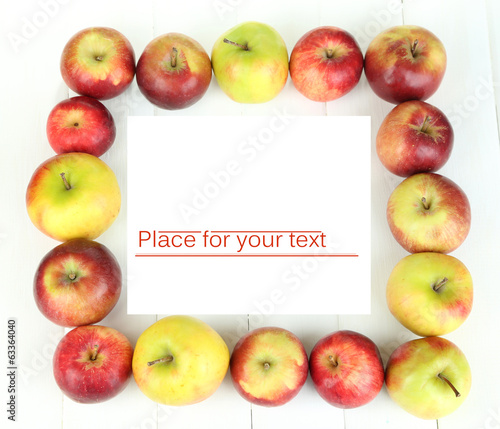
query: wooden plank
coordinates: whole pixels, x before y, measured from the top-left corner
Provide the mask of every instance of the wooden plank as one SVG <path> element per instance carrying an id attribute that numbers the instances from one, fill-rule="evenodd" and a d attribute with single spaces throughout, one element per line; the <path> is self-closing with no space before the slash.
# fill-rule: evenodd
<path id="1" fill-rule="evenodd" d="M 305 384 L 296 397 L 286 404 L 279 407 L 264 407 L 252 404 L 252 427 L 256 429 L 263 429 L 281 427 L 304 427 L 325 428 L 344 427 L 344 411 L 332 406 L 322 399 L 316 391 L 313 382 L 309 376 Z M 338 329 L 338 317 L 334 315 L 317 316 L 309 315 L 305 316 L 261 314 L 250 315 L 249 324 L 250 330 L 266 326 L 277 326 L 291 331 L 301 340 L 308 355 L 318 340 L 324 336 Z"/>
<path id="2" fill-rule="evenodd" d="M 51 355 L 64 330 L 45 320 L 34 305 L 31 288 L 34 271 L 43 255 L 57 244 L 36 230 L 27 218 L 22 196 L 32 171 L 53 153 L 45 137 L 45 120 L 52 106 L 70 94 L 59 74 L 59 57 L 64 43 L 79 29 L 96 24 L 116 27 L 130 39 L 138 59 L 147 43 L 157 35 L 172 31 L 184 32 L 200 42 L 209 54 L 217 36 L 237 23 L 252 19 L 269 23 L 281 33 L 290 52 L 303 33 L 319 25 L 338 25 L 354 34 L 364 53 L 371 39 L 382 29 L 402 22 L 420 24 L 434 31 L 443 41 L 448 51 L 448 69 L 441 87 L 429 101 L 447 112 L 455 127 L 455 148 L 449 162 L 441 171 L 462 186 L 470 198 L 473 210 L 473 228 L 465 244 L 454 253 L 472 270 L 477 296 L 471 317 L 462 328 L 447 337 L 461 347 L 469 359 L 473 372 L 473 389 L 467 401 L 456 413 L 439 421 L 439 427 L 491 427 L 497 423 L 500 373 L 496 361 L 500 348 L 490 337 L 500 320 L 495 305 L 499 297 L 493 285 L 500 279 L 496 261 L 499 201 L 491 190 L 499 186 L 498 106 L 500 94 L 492 82 L 500 82 L 499 30 L 495 27 L 500 13 L 498 1 L 486 0 L 477 2 L 414 0 L 399 1 L 389 0 L 363 0 L 355 5 L 339 0 L 252 2 L 229 0 L 182 3 L 158 0 L 111 2 L 89 0 L 85 5 L 61 1 L 48 12 L 35 0 L 15 3 L 3 2 L 0 22 L 4 35 L 19 34 L 26 40 L 17 46 L 7 37 L 0 38 L 0 51 L 13 65 L 3 69 L 0 84 L 0 129 L 2 140 L 0 155 L 6 166 L 0 172 L 0 200 L 9 202 L 9 208 L 0 213 L 0 252 L 3 292 L 0 308 L 3 317 L 18 317 L 20 381 L 19 428 L 48 427 L 79 428 L 93 423 L 98 427 L 163 428 L 222 427 L 263 429 L 270 427 L 339 427 L 434 428 L 437 422 L 414 419 L 390 400 L 385 389 L 371 404 L 356 410 L 341 411 L 330 406 L 316 394 L 310 378 L 298 396 L 288 406 L 272 409 L 252 406 L 237 395 L 228 375 L 215 395 L 197 406 L 177 408 L 158 406 L 143 395 L 133 380 L 120 396 L 98 406 L 82 406 L 64 398 L 52 378 Z M 401 179 L 385 171 L 375 155 L 373 143 L 379 124 L 393 106 L 375 97 L 363 75 L 359 84 L 347 97 L 326 104 L 308 101 L 296 91 L 290 79 L 278 98 L 263 105 L 241 105 L 230 100 L 219 88 L 214 78 L 206 96 L 191 108 L 173 113 L 153 107 L 141 94 L 135 81 L 123 96 L 105 102 L 117 121 L 118 135 L 114 146 L 102 157 L 116 172 L 124 197 L 123 210 L 115 224 L 99 240 L 113 251 L 126 271 L 126 167 L 127 155 L 126 124 L 128 115 L 274 115 L 276 110 L 293 115 L 368 115 L 372 117 L 372 315 L 278 316 L 265 314 L 205 317 L 221 334 L 232 350 L 237 339 L 250 328 L 272 324 L 290 329 L 302 339 L 308 352 L 322 335 L 337 329 L 354 329 L 367 335 L 379 345 L 384 361 L 399 344 L 414 337 L 389 315 L 385 301 L 385 283 L 395 263 L 406 254 L 393 240 L 385 222 L 385 201 Z M 124 293 L 114 311 L 102 322 L 123 331 L 134 344 L 141 332 L 157 319 L 157 315 L 127 316 L 126 284 L 141 279 L 125 278 Z M 0 355 L 6 345 L 0 340 Z"/>
<path id="3" fill-rule="evenodd" d="M 495 102 L 497 113 L 497 120 L 499 135 L 500 133 L 500 111 L 498 107 L 500 104 L 500 92 L 499 88 L 500 84 L 500 54 L 497 48 L 500 41 L 500 30 L 497 25 L 498 20 L 500 17 L 500 2 L 493 0 L 486 0 L 486 11 L 488 26 L 489 45 L 492 65 L 492 76 L 493 90 L 495 98 Z"/>
<path id="4" fill-rule="evenodd" d="M 34 170 L 40 163 L 54 154 L 47 142 L 45 132 L 46 117 L 54 104 L 68 93 L 61 87 L 58 66 L 60 52 L 55 49 L 44 49 L 58 43 L 57 28 L 61 28 L 63 9 L 50 18 L 36 2 L 25 2 L 21 5 L 3 3 L 0 21 L 3 35 L 0 42 L 1 57 L 13 65 L 3 70 L 0 85 L 2 100 L 0 104 L 0 125 L 2 140 L 0 155 L 2 159 L 0 197 L 3 201 L 0 219 L 0 245 L 2 297 L 0 301 L 0 313 L 4 332 L 6 332 L 8 317 L 17 319 L 16 349 L 17 357 L 16 401 L 17 405 L 16 424 L 20 427 L 36 427 L 42 418 L 51 427 L 60 427 L 62 418 L 62 395 L 53 378 L 52 369 L 52 355 L 64 331 L 50 322 L 38 311 L 33 298 L 33 278 L 41 258 L 57 243 L 37 230 L 27 216 L 24 197 L 27 185 Z M 3 371 L 7 365 L 7 338 L 5 335 L 0 343 Z M 7 402 L 7 384 L 2 391 L 2 401 Z M 6 425 L 7 413 L 2 415 L 2 425 Z"/>
<path id="5" fill-rule="evenodd" d="M 117 130 L 116 140 L 110 150 L 100 158 L 115 171 L 122 195 L 122 207 L 118 217 L 110 228 L 96 240 L 107 246 L 114 253 L 120 264 L 123 276 L 122 294 L 118 303 L 111 313 L 98 324 L 114 327 L 128 337 L 133 346 L 143 330 L 156 321 L 156 315 L 128 316 L 127 311 L 127 284 L 132 281 L 141 281 L 127 276 L 126 253 L 127 244 L 126 229 L 127 197 L 127 178 L 126 174 L 127 154 L 127 116 L 136 114 L 153 115 L 153 109 L 140 93 L 134 80 L 131 86 L 121 95 L 113 99 L 103 101 L 113 116 Z M 116 13 L 116 4 L 111 3 L 91 2 L 84 8 L 75 4 L 68 4 L 68 14 L 73 20 L 77 19 L 78 25 L 64 26 L 59 37 L 59 51 L 72 35 L 81 28 L 100 25 L 115 28 L 126 36 L 132 45 L 138 60 L 138 47 L 144 46 L 152 35 L 152 0 L 139 2 L 127 0 L 121 6 L 126 13 Z M 104 403 L 93 406 L 91 415 L 87 406 L 82 406 L 64 397 L 63 428 L 83 428 L 95 421 L 101 426 L 114 427 L 128 425 L 132 427 L 148 427 L 153 420 L 156 428 L 156 420 L 161 417 L 157 406 L 141 393 L 132 377 L 125 390 L 118 396 Z M 100 10 L 99 17 L 95 16 L 95 10 Z M 70 96 L 76 95 L 70 91 Z"/>
<path id="6" fill-rule="evenodd" d="M 201 402 L 193 405 L 177 407 L 171 407 L 159 406 L 158 428 L 171 428 L 188 429 L 196 427 L 206 427 L 208 421 L 214 427 L 229 427 L 237 429 L 250 429 L 250 411 L 247 403 L 240 398 L 235 392 L 228 372 L 222 383 L 213 395 Z M 193 315 L 208 324 L 220 334 L 228 346 L 230 353 L 241 328 L 241 316 Z M 167 315 L 159 315 L 160 318 Z"/>
<path id="7" fill-rule="evenodd" d="M 490 197 L 487 190 L 498 186 L 500 179 L 497 166 L 499 158 L 499 144 L 496 134 L 495 101 L 486 87 L 491 78 L 491 67 L 489 56 L 485 2 L 476 2 L 473 9 L 466 1 L 404 1 L 404 23 L 419 23 L 431 30 L 442 40 L 448 52 L 448 66 L 442 85 L 428 101 L 444 110 L 452 122 L 455 133 L 455 144 L 451 158 L 439 172 L 458 183 L 469 197 L 473 214 L 471 232 L 466 241 L 452 254 L 467 265 L 472 274 L 475 286 L 475 302 L 471 316 L 464 325 L 454 332 L 445 336 L 459 346 L 468 358 L 473 374 L 473 387 L 470 395 L 462 407 L 449 416 L 439 420 L 439 428 L 464 427 L 483 427 L 491 412 L 498 409 L 499 387 L 490 380 L 499 378 L 500 371 L 495 363 L 499 345 L 488 340 L 491 334 L 488 327 L 497 326 L 500 320 L 494 304 L 498 297 L 497 291 L 490 286 L 492 279 L 499 279 L 497 264 L 487 263 L 496 247 L 498 229 L 496 220 L 487 213 L 496 213 L 499 209 L 499 199 Z"/>

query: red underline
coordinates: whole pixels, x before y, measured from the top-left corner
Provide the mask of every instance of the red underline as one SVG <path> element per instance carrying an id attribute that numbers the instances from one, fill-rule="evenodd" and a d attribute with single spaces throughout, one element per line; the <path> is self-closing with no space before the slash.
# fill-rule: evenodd
<path id="1" fill-rule="evenodd" d="M 320 233 L 323 231 L 305 231 L 287 230 L 281 231 L 283 230 L 248 230 L 250 231 L 242 230 L 226 231 L 220 230 L 214 231 L 216 230 L 212 231 L 208 231 L 208 232 L 219 233 L 288 233 L 286 232 L 295 233 Z"/>
<path id="2" fill-rule="evenodd" d="M 137 257 L 359 257 L 358 254 L 294 254 L 253 254 L 249 253 L 243 254 L 226 253 L 210 254 L 180 254 L 158 253 L 139 253 L 134 255 Z"/>
<path id="3" fill-rule="evenodd" d="M 171 233 L 174 234 L 182 233 L 189 234 L 197 234 L 202 232 L 200 231 L 167 231 L 159 230 L 158 233 L 163 234 Z M 140 231 L 143 232 L 148 232 L 146 231 Z"/>

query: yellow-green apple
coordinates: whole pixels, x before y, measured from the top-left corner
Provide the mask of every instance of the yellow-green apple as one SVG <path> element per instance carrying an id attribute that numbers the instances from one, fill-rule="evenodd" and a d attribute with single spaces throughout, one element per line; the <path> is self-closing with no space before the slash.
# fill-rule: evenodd
<path id="1" fill-rule="evenodd" d="M 117 260 L 110 250 L 102 244 L 91 240 L 80 238 L 75 238 L 61 244 L 49 251 L 42 259 L 36 271 L 34 281 L 34 293 L 35 303 L 44 316 L 53 322 L 61 326 L 70 327 L 93 324 L 101 321 L 115 306 L 120 296 L 121 290 L 122 273 Z"/>
<path id="2" fill-rule="evenodd" d="M 74 152 L 56 155 L 43 162 L 34 172 L 27 187 L 26 196 L 26 203 L 28 215 L 35 226 L 45 234 L 59 241 L 66 241 L 73 238 L 81 238 L 94 239 L 98 237 L 109 228 L 119 214 L 121 203 L 121 195 L 119 186 L 115 175 L 111 168 L 99 158 L 86 153 Z"/>
<path id="3" fill-rule="evenodd" d="M 445 74 L 447 59 L 445 48 L 437 36 L 428 30 L 419 26 L 411 25 L 400 25 L 389 28 L 377 35 L 370 43 L 365 54 L 365 62 L 364 67 L 366 77 L 371 88 L 381 98 L 389 102 L 397 104 L 410 100 L 424 100 L 430 97 L 439 87 Z"/>
<path id="4" fill-rule="evenodd" d="M 342 409 L 355 408 L 367 404 L 375 398 L 381 390 L 384 383 L 384 367 L 378 347 L 371 339 L 357 332 L 346 330 L 341 330 L 329 334 L 321 338 L 312 349 L 309 359 L 310 374 L 316 390 L 323 399 L 332 405 Z"/>
<path id="5" fill-rule="evenodd" d="M 391 355 L 386 366 L 386 387 L 391 398 L 406 411 L 422 419 L 439 419 L 455 411 L 465 400 L 469 393 L 471 386 L 471 370 L 464 353 L 452 342 L 440 337 L 427 337 L 409 341 L 398 347 Z"/>
<path id="6" fill-rule="evenodd" d="M 126 336 L 115 329 L 99 325 L 88 325 L 74 328 L 63 337 L 58 344 L 53 357 L 53 372 L 56 383 L 66 396 L 79 403 L 99 403 L 110 399 L 122 392 L 129 382 L 132 372 L 132 364 L 133 348 Z"/>
<path id="7" fill-rule="evenodd" d="M 124 92 L 132 83 L 135 73 L 135 54 L 132 46 L 126 37 L 116 29 L 105 27 L 91 27 L 81 30 L 71 37 L 63 49 L 60 62 L 60 70 L 64 81 L 70 89 L 81 95 L 85 95 L 101 100 L 113 98 Z"/>
<path id="8" fill-rule="evenodd" d="M 211 81 L 212 73 L 211 61 L 203 47 L 195 40 L 183 34 L 177 33 L 169 33 L 157 37 L 148 44 L 138 60 L 136 72 L 137 83 L 140 90 L 150 102 L 162 108 L 172 110 L 187 108 L 200 100 L 207 90 Z"/>
<path id="9" fill-rule="evenodd" d="M 471 222 L 471 211 L 469 201 L 463 190 L 453 181 L 436 173 L 418 173 L 403 180 L 394 190 L 389 198 L 386 211 L 388 224 L 395 239 L 404 249 L 411 253 L 428 252 L 450 253 L 461 245 L 469 233 Z"/>
<path id="10" fill-rule="evenodd" d="M 233 384 L 240 395 L 251 403 L 264 406 L 279 406 L 288 402 L 297 395 L 307 379 L 308 373 L 308 358 L 303 345 L 299 338 L 291 332 L 285 329 L 277 327 L 262 327 L 251 331 L 241 337 L 235 346 L 231 355 L 230 366 L 230 372 Z"/>
<path id="11" fill-rule="evenodd" d="M 436 107 L 419 100 L 411 100 L 402 103 L 393 108 L 385 118 L 378 131 L 376 139 L 376 151 L 381 162 L 388 170 L 394 174 L 404 177 L 423 172 L 434 172 L 440 169 L 448 160 L 452 152 L 454 136 L 452 127 L 445 114 Z"/>
<path id="12" fill-rule="evenodd" d="M 220 87 L 232 100 L 242 103 L 264 103 L 274 98 L 281 92 L 288 78 L 288 54 L 285 42 L 277 31 L 267 24 L 249 21 L 239 24 L 227 31 L 218 38 L 213 46 L 211 57 L 214 74 Z"/>
<path id="13" fill-rule="evenodd" d="M 467 318 L 471 312 L 473 301 L 473 284 L 471 274 L 465 265 L 455 257 L 445 254 L 430 252 L 423 252 L 409 255 L 400 260 L 391 273 L 387 283 L 386 292 L 386 297 L 389 309 L 398 321 L 415 334 L 421 336 L 438 336 L 447 334 L 458 328 Z"/>
<path id="14" fill-rule="evenodd" d="M 59 102 L 51 111 L 47 119 L 46 132 L 49 143 L 57 154 L 72 152 L 86 152 L 98 157 L 102 155 L 112 146 L 116 136 L 116 129 L 114 120 L 109 110 L 99 100 L 85 96 L 77 96 Z"/>
<path id="15" fill-rule="evenodd" d="M 323 26 L 311 30 L 302 36 L 295 45 L 291 53 L 289 66 L 291 79 L 296 89 L 306 97 L 314 101 L 325 102 L 331 101 L 341 97 L 353 89 L 359 82 L 363 68 L 363 55 L 358 44 L 352 35 L 343 29 L 332 26 Z"/>
<path id="16" fill-rule="evenodd" d="M 208 398 L 218 389 L 228 370 L 230 355 L 227 345 L 217 332 L 210 326 L 198 318 L 182 315 L 171 315 L 163 318 L 153 324 L 141 334 L 136 344 L 132 364 L 134 378 L 141 391 L 152 400 L 160 404 L 176 406 L 188 405 L 200 402 Z"/>

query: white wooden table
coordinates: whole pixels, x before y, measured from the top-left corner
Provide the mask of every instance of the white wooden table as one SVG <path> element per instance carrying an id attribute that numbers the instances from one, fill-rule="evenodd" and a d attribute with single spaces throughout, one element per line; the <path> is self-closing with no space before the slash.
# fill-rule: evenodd
<path id="1" fill-rule="evenodd" d="M 497 113 L 500 97 L 500 30 L 496 26 L 500 18 L 500 2 L 493 0 L 393 0 L 310 0 L 306 1 L 222 0 L 176 2 L 155 0 L 85 1 L 44 0 L 17 2 L 2 0 L 0 17 L 2 69 L 0 83 L 0 201 L 4 202 L 0 214 L 0 325 L 0 350 L 2 373 L 6 372 L 7 319 L 17 318 L 18 385 L 17 424 L 9 424 L 5 410 L 0 415 L 0 427 L 35 428 L 244 428 L 398 428 L 483 429 L 500 428 L 500 311 L 499 228 L 500 198 L 499 117 Z M 217 392 L 201 404 L 180 408 L 159 407 L 144 396 L 133 381 L 118 397 L 99 405 L 79 405 L 62 396 L 52 377 L 51 356 L 64 331 L 45 319 L 37 309 L 32 296 L 32 277 L 42 256 L 58 243 L 38 232 L 27 217 L 24 199 L 26 186 L 35 167 L 54 154 L 45 137 L 45 122 L 51 107 L 71 94 L 59 75 L 59 57 L 65 43 L 76 31 L 89 26 L 110 26 L 127 35 L 138 56 L 153 37 L 171 31 L 184 33 L 199 41 L 209 53 L 213 43 L 223 31 L 246 19 L 269 23 L 281 33 L 290 51 L 303 33 L 320 25 L 336 25 L 354 34 L 364 53 L 371 39 L 385 28 L 404 23 L 424 26 L 439 36 L 448 51 L 448 68 L 440 89 L 428 101 L 447 113 L 455 128 L 455 146 L 449 162 L 439 171 L 462 186 L 471 201 L 473 217 L 471 232 L 465 243 L 452 254 L 467 264 L 475 283 L 475 300 L 472 315 L 462 327 L 446 336 L 463 350 L 472 366 L 473 384 L 469 398 L 459 410 L 438 422 L 418 420 L 391 402 L 385 388 L 373 402 L 359 409 L 343 411 L 326 404 L 315 392 L 310 377 L 299 395 L 286 406 L 269 409 L 250 405 L 236 394 L 228 375 Z M 414 337 L 391 316 L 385 302 L 385 282 L 395 264 L 406 254 L 391 236 L 385 220 L 385 204 L 390 193 L 401 180 L 384 170 L 374 152 L 374 138 L 381 121 L 393 106 L 374 96 L 363 74 L 359 85 L 346 97 L 327 104 L 309 102 L 294 89 L 290 79 L 281 95 L 264 105 L 236 105 L 224 95 L 214 80 L 203 100 L 185 111 L 167 112 L 155 108 L 143 98 L 135 82 L 121 97 L 105 102 L 117 121 L 117 142 L 103 158 L 116 172 L 124 197 L 122 212 L 111 228 L 98 239 L 112 250 L 126 272 L 126 200 L 127 115 L 269 115 L 278 107 L 291 115 L 366 115 L 372 117 L 372 310 L 370 315 L 281 316 L 263 315 L 200 316 L 222 334 L 230 349 L 244 332 L 257 326 L 276 325 L 292 330 L 302 339 L 308 352 L 320 337 L 338 329 L 353 329 L 375 340 L 385 360 L 398 345 Z M 124 291 L 116 308 L 102 323 L 123 331 L 134 344 L 141 332 L 163 315 L 127 316 L 126 278 Z M 8 379 L 4 376 L 0 385 L 1 409 L 6 410 Z"/>

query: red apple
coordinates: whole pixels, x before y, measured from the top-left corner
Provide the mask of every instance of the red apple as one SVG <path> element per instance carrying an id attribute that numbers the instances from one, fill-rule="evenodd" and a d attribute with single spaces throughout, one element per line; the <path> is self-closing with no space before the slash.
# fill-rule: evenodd
<path id="1" fill-rule="evenodd" d="M 120 332 L 112 328 L 96 325 L 89 325 L 77 327 L 67 333 L 58 344 L 53 357 L 53 371 L 56 383 L 66 396 L 79 403 L 98 403 L 111 399 L 120 393 L 126 386 L 132 373 L 132 363 L 133 349 L 128 339 Z"/>
<path id="2" fill-rule="evenodd" d="M 103 100 L 115 97 L 122 93 L 129 87 L 133 80 L 135 72 L 135 56 L 132 46 L 126 37 L 115 29 L 104 27 L 91 27 L 80 31 L 70 38 L 63 50 L 60 64 L 60 68 L 63 79 L 70 89 L 81 95 L 84 95 Z"/>
<path id="3" fill-rule="evenodd" d="M 399 184 L 390 196 L 387 206 L 387 218 L 390 229 L 397 242 L 406 250 L 411 253 L 426 252 L 450 253 L 461 245 L 467 236 L 471 226 L 471 213 L 470 206 L 467 196 L 456 183 L 445 177 L 435 173 L 420 173 L 409 177 Z"/>
<path id="4" fill-rule="evenodd" d="M 84 239 L 72 239 L 55 247 L 44 256 L 36 271 L 34 282 L 34 295 L 36 304 L 43 315 L 56 324 L 67 327 L 71 327 L 96 323 L 102 320 L 115 306 L 120 296 L 122 276 L 120 267 L 116 259 L 106 246 L 95 241 Z"/>
<path id="5" fill-rule="evenodd" d="M 437 89 L 441 83 L 445 72 L 447 62 L 445 49 L 442 43 L 433 33 L 422 27 L 411 25 L 400 25 L 385 30 L 374 38 L 369 45 L 365 54 L 365 72 L 369 85 L 378 96 L 389 102 L 397 104 L 409 100 L 424 100 L 430 97 Z"/>
<path id="6" fill-rule="evenodd" d="M 359 82 L 363 68 L 363 55 L 357 42 L 351 34 L 339 28 L 330 26 L 322 26 L 309 31 L 300 38 L 293 49 L 290 58 L 290 75 L 293 82 L 298 91 L 308 98 L 314 101 L 326 102 L 339 98 L 353 89 Z"/>
<path id="7" fill-rule="evenodd" d="M 171 110 L 187 108 L 200 100 L 207 90 L 211 81 L 212 73 L 211 61 L 203 47 L 195 40 L 185 35 L 177 33 L 169 33 L 160 36 L 151 41 L 146 47 L 137 64 L 137 83 L 141 91 L 150 102 L 162 108 Z"/>
<path id="8" fill-rule="evenodd" d="M 77 96 L 59 102 L 51 111 L 48 117 L 46 128 L 47 135 L 49 143 L 57 154 L 72 152 L 84 152 L 99 157 L 109 149 L 115 140 L 116 129 L 113 117 L 107 108 L 99 101 L 93 98 L 85 96 Z"/>
<path id="9" fill-rule="evenodd" d="M 347 330 L 342 330 L 327 335 L 320 339 L 312 349 L 309 360 L 310 371 L 313 382 L 317 391 L 324 400 L 337 407 L 345 409 L 358 407 L 366 404 L 374 399 L 380 391 L 384 383 L 384 369 L 379 349 L 371 339 L 359 333 Z"/>
<path id="10" fill-rule="evenodd" d="M 289 331 L 279 327 L 262 327 L 249 332 L 242 337 L 235 346 L 231 356 L 230 369 L 233 384 L 240 395 L 251 403 L 270 407 L 283 405 L 296 396 L 306 381 L 308 374 L 308 361 L 306 352 L 299 338 Z"/>
<path id="11" fill-rule="evenodd" d="M 437 108 L 425 102 L 417 100 L 413 100 L 404 102 L 393 108 L 385 118 L 379 129 L 376 140 L 377 155 L 384 166 L 394 174 L 404 177 L 423 172 L 434 172 L 440 169 L 448 160 L 452 152 L 454 136 L 452 126 L 443 112 Z"/>

